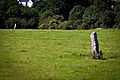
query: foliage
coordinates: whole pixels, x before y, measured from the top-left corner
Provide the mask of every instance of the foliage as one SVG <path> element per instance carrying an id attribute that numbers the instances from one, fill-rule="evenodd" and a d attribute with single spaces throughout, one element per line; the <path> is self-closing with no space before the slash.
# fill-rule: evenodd
<path id="1" fill-rule="evenodd" d="M 47 25 L 45 24 L 40 24 L 40 26 L 38 26 L 38 29 L 47 29 Z"/>
<path id="2" fill-rule="evenodd" d="M 105 29 L 106 28 L 112 28 L 115 22 L 114 23 L 114 18 L 115 16 L 113 11 L 111 10 L 106 10 L 103 14 L 103 16 L 101 18 L 102 23 Z"/>
<path id="3" fill-rule="evenodd" d="M 8 12 L 6 12 L 9 17 L 19 17 L 20 15 L 20 10 L 19 6 L 15 5 L 13 6 L 12 6 L 6 11 Z"/>
<path id="4" fill-rule="evenodd" d="M 68 21 L 65 21 L 61 23 L 60 24 L 58 27 L 58 29 L 67 30 L 69 29 Z"/>
<path id="5" fill-rule="evenodd" d="M 85 9 L 83 17 L 83 22 L 93 24 L 91 23 L 95 23 L 99 18 L 99 11 L 97 7 L 93 5 Z"/>
<path id="6" fill-rule="evenodd" d="M 57 24 L 58 24 L 56 19 L 51 19 L 48 24 L 50 30 L 51 29 L 57 29 Z"/>
<path id="7" fill-rule="evenodd" d="M 34 3 L 32 7 L 36 9 L 38 13 L 39 12 L 42 11 L 45 6 L 45 2 L 42 0 L 38 0 L 38 1 Z"/>
<path id="8" fill-rule="evenodd" d="M 86 23 L 82 23 L 81 28 L 81 29 L 85 29 L 88 30 L 89 29 L 88 26 L 90 26 Z"/>
<path id="9" fill-rule="evenodd" d="M 113 28 L 120 29 L 120 23 L 116 23 L 113 27 Z"/>
<path id="10" fill-rule="evenodd" d="M 95 27 L 93 28 L 100 28 L 102 23 L 102 21 L 98 21 L 95 23 Z"/>
<path id="11" fill-rule="evenodd" d="M 112 28 L 120 24 L 119 18 L 120 10 L 119 11 L 120 5 L 119 7 L 120 2 L 117 0 L 79 0 L 41 0 L 36 0 L 32 7 L 31 8 L 23 6 L 16 0 L 0 0 L 0 28 L 13 28 L 13 26 L 16 22 L 17 26 L 17 28 L 33 28 L 31 29 L 39 28 L 40 25 L 43 24 L 47 25 L 47 28 L 50 27 L 52 28 L 53 26 L 57 28 L 55 29 L 58 29 L 59 25 L 65 21 L 69 22 L 68 23 L 69 29 L 82 29 L 82 25 L 86 24 L 87 25 L 87 29 L 92 29 L 103 26 L 103 28 Z M 53 20 L 51 19 L 56 19 L 58 23 L 54 23 L 49 26 L 49 20 Z M 13 19 L 13 23 L 12 21 Z"/>
<path id="12" fill-rule="evenodd" d="M 0 28 L 5 28 L 5 20 L 7 15 L 6 14 L 6 6 L 7 4 L 5 0 L 0 0 Z"/>
<path id="13" fill-rule="evenodd" d="M 37 23 L 36 23 L 35 19 L 31 18 L 28 22 L 27 24 L 29 25 L 27 25 L 29 29 L 36 29 L 36 27 Z"/>
<path id="14" fill-rule="evenodd" d="M 5 14 L 4 16 L 5 12 L 0 10 L 0 21 L 0 28 L 4 28 L 5 27 L 1 27 L 2 26 L 4 26 L 4 23 L 6 15 Z"/>
<path id="15" fill-rule="evenodd" d="M 52 9 L 48 10 L 47 10 L 42 13 L 39 13 L 40 19 L 44 19 L 50 17 L 48 16 L 53 16 L 54 14 L 52 11 Z"/>
<path id="16" fill-rule="evenodd" d="M 118 5 L 116 6 L 118 6 L 116 10 L 115 22 L 116 22 L 114 26 L 112 27 L 120 29 L 120 3 L 118 3 Z"/>
<path id="17" fill-rule="evenodd" d="M 89 26 L 88 29 L 91 29 L 89 28 L 93 29 L 95 27 L 93 25 L 98 21 L 100 17 L 99 10 L 97 7 L 98 6 L 93 5 L 85 9 L 83 16 L 83 23 L 84 21 L 83 26 L 84 28 L 84 24 L 88 25 Z"/>
<path id="18" fill-rule="evenodd" d="M 68 21 L 68 27 L 69 25 L 68 29 L 72 30 L 76 29 L 80 30 L 78 29 L 83 29 L 81 28 L 82 20 L 80 19 L 73 21 Z"/>
<path id="19" fill-rule="evenodd" d="M 48 25 L 50 26 L 51 25 L 54 23 L 57 23 L 57 20 L 55 19 L 51 19 L 53 20 L 50 20 Z"/>
<path id="20" fill-rule="evenodd" d="M 93 5 L 97 6 L 98 9 L 103 12 L 108 9 L 110 9 L 111 5 L 111 1 L 113 0 L 94 0 Z"/>
<path id="21" fill-rule="evenodd" d="M 47 26 L 46 27 L 45 29 L 58 29 L 59 24 L 60 24 L 64 21 L 64 17 L 61 15 L 53 15 L 55 16 L 50 16 L 46 18 L 45 19 L 40 21 L 39 24 L 40 26 L 37 27 L 41 29 L 43 26 L 44 28 L 43 24 Z"/>
<path id="22" fill-rule="evenodd" d="M 82 29 L 81 24 L 82 24 L 82 20 L 78 19 L 80 20 L 76 20 L 74 23 L 76 27 L 76 29 L 79 29 L 77 30 Z"/>
<path id="23" fill-rule="evenodd" d="M 26 18 L 24 18 L 20 20 L 19 24 L 20 28 L 24 29 L 25 28 L 29 26 L 27 26 L 27 22 Z"/>
<path id="24" fill-rule="evenodd" d="M 13 17 L 9 18 L 5 21 L 6 28 L 14 29 L 12 28 L 14 28 L 14 24 L 18 22 L 18 19 L 16 18 L 11 18 Z"/>
<path id="25" fill-rule="evenodd" d="M 84 12 L 84 8 L 79 5 L 76 6 L 70 11 L 69 20 L 76 20 L 81 19 L 82 21 L 82 16 Z"/>

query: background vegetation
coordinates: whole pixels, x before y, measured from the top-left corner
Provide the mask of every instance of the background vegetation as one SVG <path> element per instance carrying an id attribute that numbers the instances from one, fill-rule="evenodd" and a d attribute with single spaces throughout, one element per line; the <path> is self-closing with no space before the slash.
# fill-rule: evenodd
<path id="1" fill-rule="evenodd" d="M 17 24 L 17 28 L 20 29 L 24 28 L 27 29 L 49 29 L 84 29 L 103 28 L 120 28 L 120 1 L 118 0 L 73 0 L 36 0 L 36 1 L 32 7 L 33 8 L 25 7 L 23 6 L 18 3 L 17 0 L 0 0 L 0 28 L 13 28 L 15 23 Z"/>
<path id="2" fill-rule="evenodd" d="M 30 29 L 24 30 L 17 30 L 8 29 L 4 30 L 0 30 L 0 80 L 97 80 L 120 80 L 120 34 L 120 30 L 114 30 L 106 29 L 108 30 L 103 29 L 99 30 L 28 30 Z M 101 51 L 102 50 L 104 58 L 108 58 L 105 60 L 93 60 L 91 54 L 91 48 L 90 33 L 94 31 L 98 32 L 98 38 L 100 46 Z"/>

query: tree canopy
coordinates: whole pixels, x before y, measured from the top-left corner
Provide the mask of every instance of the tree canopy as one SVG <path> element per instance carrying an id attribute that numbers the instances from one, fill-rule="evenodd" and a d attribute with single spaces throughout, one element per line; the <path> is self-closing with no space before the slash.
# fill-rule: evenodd
<path id="1" fill-rule="evenodd" d="M 0 0 L 0 28 L 13 28 L 15 23 L 16 25 L 17 23 L 17 28 L 21 29 L 22 28 L 26 28 L 26 29 L 30 28 L 34 29 L 39 28 L 43 25 L 47 27 L 44 29 L 49 29 L 54 26 L 56 30 L 64 27 L 64 29 L 83 29 L 100 28 L 120 28 L 117 26 L 120 26 L 120 1 L 118 0 L 36 0 L 33 5 L 32 7 L 29 7 L 21 5 L 17 0 Z M 53 20 L 57 20 L 50 25 L 49 26 L 50 21 L 52 21 Z M 61 26 L 60 27 L 60 28 L 57 27 Z M 65 27 L 66 24 L 66 28 Z"/>

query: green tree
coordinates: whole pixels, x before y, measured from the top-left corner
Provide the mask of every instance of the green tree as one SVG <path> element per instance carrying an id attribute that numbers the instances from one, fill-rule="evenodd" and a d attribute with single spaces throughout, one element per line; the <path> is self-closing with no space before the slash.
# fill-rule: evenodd
<path id="1" fill-rule="evenodd" d="M 82 21 L 82 16 L 84 12 L 84 8 L 79 5 L 76 6 L 70 11 L 69 20 L 76 20 L 81 19 Z"/>
<path id="2" fill-rule="evenodd" d="M 27 28 L 32 29 L 36 29 L 37 27 L 36 28 L 37 23 L 35 19 L 31 18 L 29 21 L 28 19 Z"/>
<path id="3" fill-rule="evenodd" d="M 27 23 L 27 19 L 26 18 L 22 18 L 19 23 L 20 23 L 19 28 L 20 28 L 24 29 L 28 27 Z"/>
<path id="4" fill-rule="evenodd" d="M 4 23 L 6 16 L 4 11 L 0 10 L 0 28 L 4 28 Z"/>
<path id="5" fill-rule="evenodd" d="M 114 11 L 115 11 L 116 14 L 115 19 L 115 23 L 114 28 L 119 28 L 120 30 L 120 3 L 118 2 Z"/>
<path id="6" fill-rule="evenodd" d="M 118 5 L 117 3 L 116 14 L 115 20 L 118 22 L 120 22 L 120 2 Z"/>
<path id="7" fill-rule="evenodd" d="M 44 0 L 37 0 L 33 5 L 32 7 L 36 9 L 38 12 L 42 11 L 42 8 L 43 10 L 46 4 Z"/>
<path id="8" fill-rule="evenodd" d="M 102 16 L 101 19 L 103 29 L 104 28 L 112 28 L 115 23 L 114 18 L 115 20 L 115 15 L 113 11 L 111 10 L 106 10 Z"/>
<path id="9" fill-rule="evenodd" d="M 11 6 L 18 5 L 19 5 L 18 1 L 16 0 L 6 0 L 6 1 L 8 5 L 5 5 L 9 7 Z"/>
<path id="10" fill-rule="evenodd" d="M 100 11 L 105 12 L 103 11 L 107 10 L 111 8 L 111 0 L 94 0 L 94 5 L 97 6 Z"/>
<path id="11" fill-rule="evenodd" d="M 52 8 L 47 10 L 46 9 L 43 13 L 39 13 L 40 19 L 42 19 L 42 20 L 50 16 L 53 17 L 51 16 L 55 15 L 52 10 L 54 10 Z"/>
<path id="12" fill-rule="evenodd" d="M 30 8 L 28 7 L 21 6 L 20 9 L 21 12 L 20 15 L 21 18 L 30 18 L 30 14 L 29 11 L 30 13 Z"/>
<path id="13" fill-rule="evenodd" d="M 16 18 L 10 18 L 12 17 L 8 18 L 5 22 L 6 27 L 4 28 L 13 29 L 15 24 L 16 23 L 18 22 L 18 19 Z"/>
<path id="14" fill-rule="evenodd" d="M 100 17 L 99 10 L 95 5 L 91 5 L 91 6 L 85 9 L 83 17 L 83 22 L 88 24 L 90 27 L 91 28 L 93 28 L 91 25 L 95 23 L 99 20 Z"/>
<path id="15" fill-rule="evenodd" d="M 15 5 L 13 6 L 11 6 L 7 11 L 8 18 L 9 17 L 19 17 L 20 15 L 20 10 L 19 6 Z"/>
<path id="16" fill-rule="evenodd" d="M 3 9 L 5 9 L 1 11 L 4 11 L 4 14 L 1 15 L 5 17 L 4 22 L 5 22 L 4 25 L 7 26 L 3 28 L 13 28 L 15 23 L 17 23 L 19 20 L 18 19 L 20 15 L 20 10 L 18 2 L 15 0 L 5 0 L 7 1 L 3 2 L 5 6 Z"/>
<path id="17" fill-rule="evenodd" d="M 72 8 L 73 10 L 73 7 L 77 5 L 81 5 L 81 6 L 86 8 L 86 7 L 90 6 L 89 3 L 89 1 L 87 0 L 65 0 L 65 4 L 64 2 L 65 5 L 63 9 L 63 15 L 66 21 L 67 20 L 69 19 L 69 14 L 71 10 Z"/>
<path id="18" fill-rule="evenodd" d="M 19 26 L 21 28 L 34 28 L 32 29 L 37 28 L 38 24 L 38 13 L 36 9 L 34 8 L 25 7 L 21 7 L 20 10 L 21 10 L 20 13 L 21 11 L 20 15 Z"/>
<path id="19" fill-rule="evenodd" d="M 61 16 L 62 12 L 62 11 L 65 5 L 65 0 L 48 0 L 48 8 L 50 6 L 54 8 L 54 13 L 56 14 L 60 14 Z"/>
<path id="20" fill-rule="evenodd" d="M 59 15 L 62 15 L 63 9 L 64 8 L 64 2 L 65 0 L 47 0 L 47 1 L 41 1 L 41 0 L 36 3 L 35 4 L 33 7 L 35 7 L 38 11 L 39 12 L 39 17 L 40 17 L 40 19 L 44 19 L 50 16 L 52 17 L 53 15 L 59 14 Z M 43 5 L 43 4 L 45 4 Z M 37 6 L 38 5 L 38 6 Z M 35 6 L 36 6 L 36 7 Z M 41 8 L 40 7 L 41 7 Z"/>
<path id="21" fill-rule="evenodd" d="M 5 25 L 4 25 L 7 14 L 6 16 L 6 4 L 7 4 L 5 0 L 0 0 L 0 28 L 5 28 Z"/>

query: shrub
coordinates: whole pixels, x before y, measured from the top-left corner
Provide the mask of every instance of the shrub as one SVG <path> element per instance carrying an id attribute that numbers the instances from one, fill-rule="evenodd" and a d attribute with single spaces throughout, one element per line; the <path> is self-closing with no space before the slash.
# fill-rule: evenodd
<path id="1" fill-rule="evenodd" d="M 53 23 L 57 23 L 57 20 L 55 19 L 51 19 L 49 22 L 48 26 L 52 25 Z"/>
<path id="2" fill-rule="evenodd" d="M 61 23 L 58 27 L 58 29 L 62 29 L 66 30 L 69 29 L 68 22 L 69 21 L 65 21 Z"/>
<path id="3" fill-rule="evenodd" d="M 113 27 L 114 28 L 120 29 L 120 23 L 116 23 Z"/>
<path id="4" fill-rule="evenodd" d="M 82 20 L 78 19 L 80 20 L 76 20 L 75 23 L 76 29 L 78 29 L 78 30 L 83 28 L 81 28 Z"/>
<path id="5" fill-rule="evenodd" d="M 69 29 L 73 29 L 71 30 L 77 29 L 81 29 L 81 26 L 80 25 L 82 24 L 82 20 L 78 19 L 80 20 L 70 21 L 68 23 Z"/>
<path id="6" fill-rule="evenodd" d="M 61 15 L 54 15 L 52 18 L 57 20 L 58 23 L 60 23 L 64 21 L 64 17 Z"/>
<path id="7" fill-rule="evenodd" d="M 48 24 L 50 30 L 51 29 L 57 29 L 57 23 L 58 23 L 56 19 L 51 19 Z"/>
<path id="8" fill-rule="evenodd" d="M 49 27 L 49 29 L 58 29 L 58 27 L 57 23 L 52 23 Z"/>
<path id="9" fill-rule="evenodd" d="M 46 24 L 40 24 L 42 25 L 38 26 L 38 29 L 47 29 L 48 28 Z"/>
<path id="10" fill-rule="evenodd" d="M 97 21 L 95 24 L 95 28 L 100 28 L 100 25 L 103 23 L 101 21 Z"/>
<path id="11" fill-rule="evenodd" d="M 40 29 L 58 29 L 58 25 L 62 23 L 64 21 L 64 17 L 61 15 L 53 15 L 55 16 L 50 16 L 46 18 L 45 19 L 40 21 L 39 24 L 41 24 L 37 27 Z M 44 25 L 43 26 L 43 24 L 44 24 Z"/>
<path id="12" fill-rule="evenodd" d="M 29 28 L 33 29 L 36 29 L 37 21 L 35 19 L 31 18 L 27 23 L 28 24 L 27 28 L 31 29 Z"/>
<path id="13" fill-rule="evenodd" d="M 91 24 L 89 28 L 92 29 L 96 28 L 95 27 L 95 24 Z"/>
<path id="14" fill-rule="evenodd" d="M 5 25 L 8 27 L 5 28 L 13 29 L 14 28 L 14 24 L 18 22 L 19 20 L 16 18 L 9 18 L 5 21 Z"/>
<path id="15" fill-rule="evenodd" d="M 84 23 L 81 24 L 81 28 L 84 29 L 88 30 L 86 29 L 88 29 L 88 24 L 84 22 Z"/>

